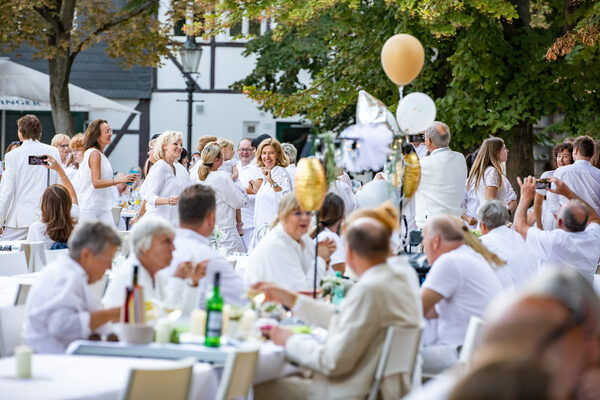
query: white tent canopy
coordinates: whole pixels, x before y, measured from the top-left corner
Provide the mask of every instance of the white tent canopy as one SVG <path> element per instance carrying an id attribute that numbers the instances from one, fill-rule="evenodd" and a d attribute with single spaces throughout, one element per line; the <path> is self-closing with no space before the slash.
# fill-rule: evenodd
<path id="1" fill-rule="evenodd" d="M 11 61 L 6 57 L 0 57 L 0 110 L 35 111 L 50 111 L 49 92 L 49 75 Z M 72 111 L 116 111 L 139 114 L 138 111 L 69 83 L 70 107 Z"/>

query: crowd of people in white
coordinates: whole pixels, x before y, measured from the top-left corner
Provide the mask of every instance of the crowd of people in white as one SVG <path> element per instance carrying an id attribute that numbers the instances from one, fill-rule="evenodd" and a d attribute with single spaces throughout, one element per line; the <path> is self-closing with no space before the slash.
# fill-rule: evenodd
<path id="1" fill-rule="evenodd" d="M 540 280 L 549 285 L 559 279 L 591 289 L 600 257 L 600 144 L 586 135 L 556 145 L 551 161 L 555 169 L 541 175 L 552 184 L 544 187 L 532 176 L 519 179 L 520 202 L 503 169 L 509 153 L 501 138 L 486 138 L 477 152 L 466 157 L 450 148 L 450 129 L 438 121 L 424 132 L 422 142 L 411 143 L 420 160 L 421 181 L 413 199 L 403 201 L 403 216 L 389 203 L 367 208 L 360 200 L 372 181 L 356 192 L 349 176 L 340 167 L 337 180 L 331 183 L 315 227 L 312 213 L 302 210 L 293 193 L 297 148 L 270 137 L 240 140 L 234 161 L 234 143 L 224 138 L 202 136 L 193 155 L 183 151 L 181 132 L 165 131 L 150 141 L 147 166 L 116 175 L 103 151 L 111 140 L 112 130 L 105 120 L 92 121 L 83 135 L 58 135 L 51 146 L 40 143 L 42 124 L 31 114 L 18 120 L 21 145 L 8 153 L 0 191 L 0 217 L 4 224 L 1 240 L 44 240 L 50 248 L 68 247 L 70 256 L 45 267 L 29 295 L 23 337 L 37 352 L 63 352 L 70 342 L 106 328 L 119 319 L 119 311 L 135 265 L 143 267 L 139 279 L 148 296 L 167 304 L 183 304 L 186 312 L 200 306 L 211 287 L 214 273 L 220 272 L 221 292 L 228 304 L 244 304 L 248 287 L 264 291 L 269 299 L 285 305 L 304 320 L 329 328 L 326 343 L 310 344 L 283 328 L 274 327 L 270 332 L 273 342 L 285 346 L 288 358 L 314 371 L 315 376 L 289 377 L 256 387 L 256 398 L 324 398 L 336 394 L 346 398 L 362 391 L 374 372 L 377 359 L 366 356 L 381 349 L 386 325 L 423 326 L 421 355 L 424 373 L 437 374 L 456 364 L 471 316 L 483 317 L 491 301 L 502 297 L 505 309 L 524 301 L 521 311 L 542 298 L 564 306 L 561 312 L 575 312 L 562 295 L 527 289 Z M 120 244 L 111 209 L 135 196 L 142 200 L 128 240 L 131 251 L 125 265 L 113 272 L 101 303 L 92 298 L 86 285 L 102 278 Z M 338 273 L 357 282 L 336 313 L 301 293 L 312 291 L 313 281 Z M 393 257 L 411 230 L 422 231 L 422 249 L 431 268 L 420 286 L 406 258 Z M 505 340 L 517 346 L 517 331 L 527 328 L 525 317 L 507 334 L 516 314 L 495 310 L 496 324 L 486 341 Z M 596 357 L 567 382 L 559 390 L 575 390 L 600 361 Z M 233 268 L 224 256 L 248 253 L 247 267 L 243 273 Z M 457 378 L 440 393 L 422 392 L 418 398 L 446 398 L 455 390 Z M 599 340 L 600 319 L 587 313 L 590 322 L 585 334 Z M 390 391 L 393 399 L 408 392 L 411 383 L 405 379 Z M 30 156 L 45 156 L 45 167 L 30 164 Z M 597 307 L 598 298 L 579 293 L 591 307 Z M 550 376 L 563 371 L 550 365 Z M 539 277 L 548 269 L 554 277 Z"/>

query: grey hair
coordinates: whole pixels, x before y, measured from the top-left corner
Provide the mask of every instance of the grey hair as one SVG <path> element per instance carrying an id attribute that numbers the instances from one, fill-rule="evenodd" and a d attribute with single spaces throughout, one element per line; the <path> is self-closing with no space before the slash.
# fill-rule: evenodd
<path id="1" fill-rule="evenodd" d="M 509 213 L 507 207 L 503 203 L 499 201 L 494 199 L 485 201 L 477 210 L 477 216 L 480 222 L 484 223 L 489 229 L 493 229 L 506 224 L 509 219 Z"/>
<path id="2" fill-rule="evenodd" d="M 80 260 L 82 250 L 86 248 L 90 249 L 95 256 L 101 253 L 105 248 L 107 244 L 112 244 L 118 246 L 121 244 L 121 240 L 116 229 L 112 226 L 98 220 L 81 221 L 73 231 L 68 241 L 69 254 L 72 259 Z"/>
<path id="3" fill-rule="evenodd" d="M 445 123 L 438 121 L 434 121 L 434 123 L 425 130 L 425 138 L 429 138 L 434 146 L 437 148 L 441 148 L 446 147 L 449 145 L 451 137 L 449 127 Z"/>
<path id="4" fill-rule="evenodd" d="M 600 301 L 592 286 L 580 272 L 572 268 L 564 266 L 557 266 L 557 268 L 547 268 L 539 276 L 526 286 L 525 293 L 539 295 L 543 295 L 557 300 L 572 311 L 596 316 L 600 314 Z"/>
<path id="5" fill-rule="evenodd" d="M 579 200 L 574 199 L 568 201 L 566 205 L 559 211 L 559 216 L 562 220 L 565 227 L 569 232 L 581 232 L 585 230 L 588 220 L 589 216 L 589 212 L 585 204 Z M 583 221 L 577 219 L 578 210 L 579 207 L 584 213 L 584 217 Z"/>
<path id="6" fill-rule="evenodd" d="M 284 152 L 288 157 L 289 159 L 290 164 L 295 164 L 297 159 L 297 150 L 293 144 L 289 143 L 282 143 L 281 145 Z"/>
<path id="7" fill-rule="evenodd" d="M 163 218 L 158 216 L 146 216 L 137 223 L 134 226 L 128 239 L 130 247 L 132 253 L 139 257 L 141 251 L 147 250 L 151 245 L 153 236 L 164 233 L 173 234 L 176 232 L 170 222 Z"/>

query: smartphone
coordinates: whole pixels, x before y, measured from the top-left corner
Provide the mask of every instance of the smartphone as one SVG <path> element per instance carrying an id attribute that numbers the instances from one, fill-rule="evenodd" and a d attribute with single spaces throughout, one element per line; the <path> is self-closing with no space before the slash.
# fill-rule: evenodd
<path id="1" fill-rule="evenodd" d="M 414 135 L 409 135 L 408 137 L 408 141 L 412 143 L 420 143 L 425 141 L 425 137 L 424 134 L 416 134 Z"/>
<path id="2" fill-rule="evenodd" d="M 551 181 L 547 179 L 537 179 L 535 188 L 538 189 L 550 189 L 551 185 Z"/>
<path id="3" fill-rule="evenodd" d="M 29 155 L 28 164 L 31 165 L 47 165 L 47 156 L 43 155 L 39 156 L 31 155 L 30 157 Z"/>

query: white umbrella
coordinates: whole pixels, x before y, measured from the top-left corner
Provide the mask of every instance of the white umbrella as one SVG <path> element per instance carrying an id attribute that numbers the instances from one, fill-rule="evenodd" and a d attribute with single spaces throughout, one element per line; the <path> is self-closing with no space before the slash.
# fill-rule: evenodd
<path id="1" fill-rule="evenodd" d="M 6 57 L 0 57 L 0 110 L 47 111 L 51 110 L 49 99 L 49 76 L 43 73 L 11 61 Z M 117 111 L 129 113 L 139 113 L 138 111 L 101 96 L 72 84 L 69 84 L 70 107 L 72 111 Z"/>

